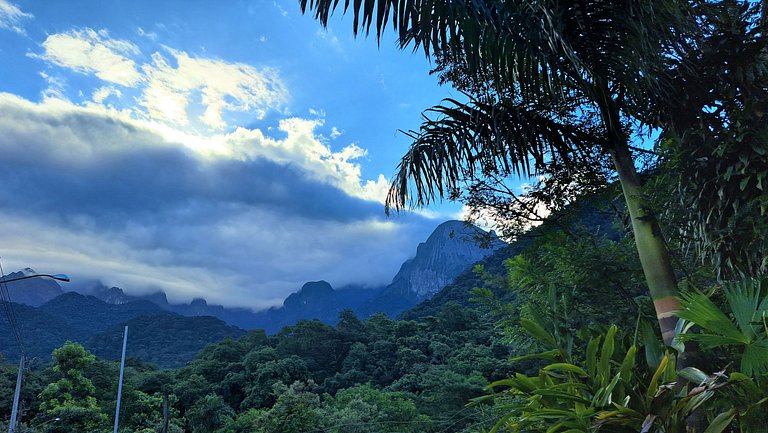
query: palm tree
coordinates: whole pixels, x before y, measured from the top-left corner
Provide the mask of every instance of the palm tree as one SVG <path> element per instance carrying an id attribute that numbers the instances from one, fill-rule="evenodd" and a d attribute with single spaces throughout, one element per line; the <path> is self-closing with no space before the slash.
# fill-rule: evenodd
<path id="1" fill-rule="evenodd" d="M 449 101 L 432 109 L 419 130 L 411 132 L 413 143 L 397 168 L 386 205 L 399 209 L 407 205 L 424 205 L 460 189 L 465 178 L 490 173 L 530 175 L 539 167 L 556 160 L 566 163 L 596 148 L 610 156 L 624 194 L 642 267 L 653 299 L 664 341 L 669 345 L 676 333 L 677 286 L 667 249 L 654 215 L 644 206 L 640 180 L 635 167 L 629 136 L 631 122 L 647 123 L 651 102 L 663 93 L 657 81 L 669 56 L 673 56 L 683 33 L 692 26 L 686 2 L 634 0 L 366 0 L 344 1 L 343 10 L 352 12 L 354 33 L 373 30 L 379 39 L 389 24 L 398 34 L 401 48 L 423 49 L 428 56 L 438 51 L 473 72 L 485 74 L 494 85 L 493 98 L 470 98 L 468 102 Z M 339 5 L 339 0 L 300 0 L 303 11 L 311 10 L 324 26 Z"/>

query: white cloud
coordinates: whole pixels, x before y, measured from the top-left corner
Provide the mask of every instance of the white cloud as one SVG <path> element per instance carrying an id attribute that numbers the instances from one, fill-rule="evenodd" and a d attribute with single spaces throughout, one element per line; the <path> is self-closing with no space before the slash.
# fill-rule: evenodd
<path id="1" fill-rule="evenodd" d="M 64 90 L 65 86 L 64 81 L 61 77 L 53 76 L 41 71 L 40 75 L 46 83 L 48 85 L 42 93 L 44 98 L 53 98 L 64 99 Z"/>
<path id="2" fill-rule="evenodd" d="M 325 112 L 321 109 L 310 108 L 309 112 L 320 119 L 285 118 L 279 121 L 279 130 L 287 135 L 284 139 L 276 139 L 266 135 L 262 130 L 231 126 L 224 117 L 229 113 L 245 113 L 262 119 L 269 110 L 277 110 L 288 101 L 288 91 L 276 70 L 221 60 L 195 57 L 185 52 L 166 47 L 163 54 L 156 52 L 151 56 L 151 62 L 138 66 L 128 57 L 140 54 L 138 47 L 128 41 L 109 38 L 108 32 L 85 29 L 50 35 L 43 44 L 44 54 L 35 56 L 55 65 L 95 75 L 105 81 L 116 84 L 134 84 L 132 92 L 122 91 L 114 85 L 101 86 L 92 91 L 91 100 L 82 104 L 90 109 L 152 131 L 170 142 L 195 151 L 199 156 L 212 160 L 229 159 L 242 161 L 263 158 L 281 164 L 295 165 L 315 180 L 339 188 L 351 196 L 383 203 L 389 184 L 381 174 L 375 179 L 362 179 L 359 160 L 368 152 L 355 144 L 350 144 L 337 151 L 332 150 L 314 129 L 322 125 Z M 76 106 L 65 99 L 64 82 L 45 73 L 50 86 L 45 93 L 49 107 L 72 105 L 71 110 L 77 110 Z M 330 136 L 335 140 L 343 133 L 333 126 Z M 197 119 L 191 118 L 194 112 L 201 113 Z M 195 124 L 208 126 L 196 129 Z"/>
<path id="3" fill-rule="evenodd" d="M 335 186 L 351 196 L 371 201 L 384 202 L 389 184 L 381 173 L 376 180 L 363 180 L 361 173 L 361 168 L 357 160 L 367 155 L 368 151 L 352 143 L 336 152 L 332 151 L 315 132 L 316 128 L 322 125 L 322 121 L 297 118 L 290 118 L 279 121 L 279 130 L 286 133 L 286 137 L 278 140 L 267 136 L 259 129 L 238 128 L 231 133 L 209 137 L 195 136 L 176 136 L 175 140 L 182 142 L 200 154 L 210 158 L 229 158 L 239 160 L 263 158 L 282 164 L 296 165 L 316 180 Z M 166 131 L 172 137 L 180 132 Z"/>
<path id="4" fill-rule="evenodd" d="M 326 113 L 324 110 L 311 107 L 310 107 L 308 111 L 310 115 L 321 118 L 325 118 L 326 117 Z"/>
<path id="5" fill-rule="evenodd" d="M 193 127 L 200 125 L 205 129 L 222 130 L 230 126 L 225 117 L 228 113 L 247 113 L 251 118 L 263 119 L 268 111 L 280 109 L 288 101 L 288 91 L 276 70 L 269 68 L 257 68 L 250 65 L 216 59 L 195 57 L 185 52 L 166 47 L 164 53 L 154 52 L 149 63 L 137 64 L 136 59 L 141 53 L 137 45 L 125 40 L 111 38 L 106 30 L 97 31 L 88 28 L 50 35 L 42 44 L 43 53 L 28 55 L 46 61 L 53 65 L 86 74 L 91 74 L 106 82 L 136 89 L 139 93 L 137 106 L 130 107 L 138 114 L 151 120 L 161 121 L 171 125 Z M 104 87 L 93 93 L 94 101 L 98 103 L 110 95 L 121 97 L 119 93 L 104 94 Z M 154 41 L 157 35 L 138 28 L 137 33 L 141 36 Z M 62 96 L 61 87 L 56 87 L 55 95 Z M 192 113 L 203 111 L 197 118 L 191 118 Z"/>
<path id="6" fill-rule="evenodd" d="M 22 11 L 17 5 L 10 3 L 6 0 L 0 0 L 0 29 L 6 29 L 21 34 L 25 34 L 25 30 L 21 25 L 23 21 L 33 18 L 33 15 Z"/>
<path id="7" fill-rule="evenodd" d="M 95 103 L 99 104 L 103 104 L 106 99 L 112 96 L 119 98 L 122 96 L 122 92 L 118 89 L 112 86 L 105 86 L 97 89 L 93 94 L 92 98 Z"/>
<path id="8" fill-rule="evenodd" d="M 172 66 L 165 57 L 158 53 L 152 55 L 152 63 L 141 66 L 147 83 L 139 102 L 147 111 L 151 118 L 182 125 L 188 124 L 187 110 L 192 98 L 198 95 L 204 111 L 199 120 L 210 128 L 223 130 L 227 125 L 222 116 L 225 111 L 250 113 L 261 119 L 265 116 L 267 111 L 281 106 L 287 101 L 288 91 L 276 71 L 268 68 L 258 69 L 242 63 L 231 63 L 220 60 L 193 57 L 183 51 L 168 50 L 176 65 Z"/>
<path id="9" fill-rule="evenodd" d="M 149 32 L 145 31 L 142 27 L 138 27 L 136 31 L 139 36 L 144 37 L 154 42 L 158 40 L 158 36 L 156 32 Z"/>
<path id="10" fill-rule="evenodd" d="M 30 56 L 41 58 L 53 64 L 87 74 L 93 74 L 102 80 L 126 86 L 134 86 L 141 78 L 135 63 L 130 57 L 140 54 L 139 47 L 128 41 L 115 39 L 111 39 L 106 30 L 95 31 L 91 29 L 85 29 L 50 35 L 43 43 L 44 54 Z"/>

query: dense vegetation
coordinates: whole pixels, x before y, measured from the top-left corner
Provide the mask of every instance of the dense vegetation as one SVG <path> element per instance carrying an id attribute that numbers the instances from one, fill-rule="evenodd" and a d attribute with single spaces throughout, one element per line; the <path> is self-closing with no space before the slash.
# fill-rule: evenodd
<path id="1" fill-rule="evenodd" d="M 421 322 L 390 319 L 378 314 L 363 322 L 346 311 L 335 328 L 317 321 L 306 321 L 285 329 L 275 336 L 268 336 L 261 331 L 254 331 L 238 339 L 228 339 L 208 347 L 186 366 L 176 370 L 160 370 L 137 361 L 131 362 L 124 391 L 122 424 L 125 431 L 158 431 L 163 421 L 162 401 L 164 389 L 168 394 L 171 405 L 168 431 L 221 432 L 258 431 L 270 432 L 345 431 L 440 431 L 449 426 L 459 429 L 481 417 L 479 410 L 463 408 L 467 400 L 483 394 L 488 381 L 507 377 L 509 348 L 492 326 L 471 310 L 448 304 L 437 316 Z M 114 412 L 117 364 L 96 359 L 78 344 L 69 343 L 54 351 L 54 365 L 30 370 L 25 386 L 23 422 L 35 431 L 105 431 Z M 0 384 L 2 419 L 8 419 L 15 372 L 13 365 L 4 364 Z"/>

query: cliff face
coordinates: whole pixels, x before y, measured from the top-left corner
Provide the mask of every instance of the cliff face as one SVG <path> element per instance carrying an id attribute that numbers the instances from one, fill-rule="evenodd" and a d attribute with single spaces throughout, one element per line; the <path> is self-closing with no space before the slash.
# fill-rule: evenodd
<path id="1" fill-rule="evenodd" d="M 477 227 L 465 225 L 462 221 L 448 221 L 438 226 L 424 243 L 419 244 L 415 257 L 403 263 L 400 269 L 389 286 L 387 292 L 405 295 L 415 295 L 419 298 L 431 296 L 453 281 L 459 274 L 475 263 L 481 260 L 505 244 L 492 234 L 488 235 Z M 489 235 L 488 248 L 481 247 L 478 243 L 478 238 L 486 239 Z"/>

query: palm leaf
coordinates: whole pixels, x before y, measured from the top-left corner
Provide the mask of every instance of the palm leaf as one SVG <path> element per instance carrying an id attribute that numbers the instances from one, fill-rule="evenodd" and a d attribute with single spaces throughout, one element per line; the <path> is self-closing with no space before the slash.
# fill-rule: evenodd
<path id="1" fill-rule="evenodd" d="M 747 375 L 761 375 L 768 372 L 768 340 L 762 340 L 745 346 L 742 356 L 740 370 Z"/>
<path id="2" fill-rule="evenodd" d="M 748 340 L 741 331 L 704 293 L 698 292 L 687 292 L 680 295 L 682 309 L 677 313 L 678 317 L 696 324 L 712 333 L 720 335 L 736 341 L 747 342 Z"/>
<path id="3" fill-rule="evenodd" d="M 631 98 L 637 104 L 649 103 L 648 92 L 659 92 L 656 77 L 664 58 L 660 53 L 682 44 L 683 34 L 693 27 L 686 2 L 633 0 L 562 2 L 554 0 L 533 1 L 529 0 L 485 1 L 467 0 L 353 0 L 298 0 L 303 12 L 311 12 L 323 25 L 327 25 L 334 11 L 338 9 L 353 15 L 352 32 L 369 34 L 375 23 L 375 36 L 380 43 L 388 21 L 397 36 L 401 48 L 422 49 L 427 56 L 438 51 L 466 61 L 471 70 L 493 71 L 500 86 L 516 86 L 533 100 L 544 95 L 559 95 L 567 82 L 588 87 L 599 81 L 610 83 L 615 87 L 612 91 Z"/>
<path id="4" fill-rule="evenodd" d="M 414 142 L 402 159 L 393 178 L 387 200 L 387 208 L 403 209 L 407 204 L 419 206 L 443 199 L 462 186 L 462 180 L 476 178 L 491 173 L 511 174 L 527 177 L 535 173 L 535 167 L 551 159 L 553 155 L 566 156 L 565 161 L 578 157 L 597 140 L 578 126 L 558 122 L 553 115 L 528 104 L 512 101 L 481 101 L 473 98 L 467 104 L 448 98 L 445 103 L 427 111 L 436 118 L 427 117 L 418 131 L 407 132 Z"/>

